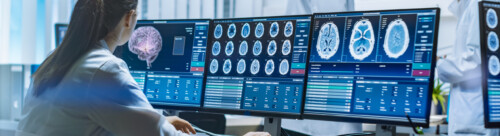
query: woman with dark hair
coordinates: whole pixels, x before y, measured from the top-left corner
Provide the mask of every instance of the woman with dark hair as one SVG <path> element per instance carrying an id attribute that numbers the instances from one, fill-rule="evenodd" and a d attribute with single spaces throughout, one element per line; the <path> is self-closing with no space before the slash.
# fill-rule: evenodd
<path id="1" fill-rule="evenodd" d="M 129 72 L 126 63 L 112 54 L 115 48 L 127 42 L 136 24 L 136 14 L 137 0 L 78 0 L 74 8 L 67 33 L 61 44 L 43 63 L 33 76 L 34 80 L 27 95 L 23 112 L 23 119 L 20 121 L 16 135 L 24 136 L 31 135 L 56 136 L 91 135 L 139 135 L 143 136 L 166 135 L 172 136 L 177 135 L 184 135 L 195 132 L 189 123 L 177 117 L 165 117 L 155 111 L 139 88 Z"/>

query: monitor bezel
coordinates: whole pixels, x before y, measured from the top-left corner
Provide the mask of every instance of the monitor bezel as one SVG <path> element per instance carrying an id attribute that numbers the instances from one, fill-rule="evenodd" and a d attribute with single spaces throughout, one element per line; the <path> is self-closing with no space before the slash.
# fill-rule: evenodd
<path id="1" fill-rule="evenodd" d="M 202 111 L 211 113 L 232 114 L 252 116 L 269 117 L 284 118 L 297 119 L 301 119 L 303 111 L 305 95 L 305 89 L 307 82 L 307 72 L 305 72 L 304 78 L 303 91 L 302 89 L 303 94 L 302 95 L 301 108 L 299 113 L 274 112 L 270 111 L 249 110 L 245 109 L 236 109 L 214 108 L 207 108 L 203 103 Z M 211 21 L 213 21 L 212 25 L 215 25 L 215 21 L 233 20 L 250 19 L 258 19 L 277 18 L 300 17 L 310 17 L 311 21 L 309 28 L 311 30 L 312 25 L 313 27 L 313 21 L 312 23 L 314 16 L 311 14 L 305 14 L 303 15 L 299 15 L 277 16 L 269 16 L 255 17 L 233 18 L 214 19 Z M 208 62 L 206 61 L 210 58 L 209 57 L 207 53 L 205 61 L 206 59 L 205 69 L 209 68 Z M 204 78 L 204 87 L 208 76 L 208 72 L 205 72 Z M 309 65 L 309 55 L 308 53 L 307 58 L 306 65 Z M 214 27 L 210 27 L 209 32 L 213 32 L 215 28 Z M 212 43 L 212 34 L 209 34 L 210 38 L 209 42 Z M 205 50 L 211 50 L 211 45 L 207 45 L 207 49 Z M 308 48 L 310 48 L 310 42 L 311 44 L 310 37 L 309 39 L 308 44 Z M 309 30 L 309 38 L 311 35 L 313 33 Z M 204 88 L 203 95 L 204 96 L 205 94 L 205 88 Z M 203 99 L 202 101 L 204 101 L 204 97 Z"/>
<path id="2" fill-rule="evenodd" d="M 414 125 L 425 127 L 429 127 L 430 109 L 431 111 L 431 100 L 432 92 L 434 84 L 434 75 L 436 63 L 436 58 L 438 38 L 439 31 L 440 13 L 440 8 L 414 8 L 410 9 L 402 9 L 380 10 L 354 11 L 344 12 L 337 12 L 315 13 L 313 14 L 314 18 L 317 15 L 337 14 L 360 13 L 386 12 L 397 11 L 407 11 L 430 10 L 436 10 L 436 13 L 434 29 L 435 30 L 434 35 L 432 52 L 431 73 L 429 79 L 431 80 L 428 88 L 429 92 L 427 96 L 428 100 L 426 107 L 426 123 L 419 123 L 413 122 Z M 347 117 L 327 115 L 311 114 L 307 114 L 303 112 L 302 116 L 304 120 L 305 119 L 321 120 L 334 121 L 346 122 L 365 123 L 387 124 L 388 125 L 411 126 L 411 124 L 407 121 L 403 122 L 386 120 L 380 119 L 365 119 L 354 117 Z M 307 74 L 309 71 L 309 64 L 306 68 Z M 303 88 L 305 89 L 304 93 L 307 94 L 307 88 Z M 312 51 L 310 47 L 308 52 Z"/>
<path id="3" fill-rule="evenodd" d="M 60 39 L 58 38 L 61 36 L 59 32 L 60 32 L 60 28 L 63 27 L 69 27 L 69 24 L 63 23 L 56 23 L 55 26 L 54 31 L 55 29 L 55 44 L 54 48 L 57 48 L 61 44 L 63 39 Z M 58 43 L 58 41 L 59 41 L 61 40 L 61 43 Z"/>

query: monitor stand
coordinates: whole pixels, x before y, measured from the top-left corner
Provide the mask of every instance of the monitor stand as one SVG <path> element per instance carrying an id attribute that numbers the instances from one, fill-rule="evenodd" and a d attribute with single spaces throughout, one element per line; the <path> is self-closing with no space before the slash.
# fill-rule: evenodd
<path id="1" fill-rule="evenodd" d="M 396 126 L 386 125 L 377 124 L 376 126 L 375 135 L 376 136 L 396 136 Z"/>
<path id="2" fill-rule="evenodd" d="M 264 131 L 270 133 L 270 135 L 275 136 L 280 136 L 281 134 L 281 118 L 265 117 L 264 124 Z"/>

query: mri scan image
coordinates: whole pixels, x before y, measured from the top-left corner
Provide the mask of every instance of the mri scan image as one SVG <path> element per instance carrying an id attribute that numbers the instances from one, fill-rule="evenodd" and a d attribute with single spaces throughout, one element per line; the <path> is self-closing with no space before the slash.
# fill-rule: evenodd
<path id="1" fill-rule="evenodd" d="M 410 39 L 408 29 L 406 23 L 401 19 L 397 19 L 389 23 L 385 37 L 385 42 L 383 46 L 385 53 L 391 58 L 397 59 L 399 57 L 404 54 L 407 49 L 409 45 Z"/>
<path id="2" fill-rule="evenodd" d="M 283 42 L 282 50 L 282 54 L 285 55 L 285 56 L 290 54 L 292 47 L 291 49 L 291 45 L 290 40 L 285 40 L 284 44 Z"/>
<path id="3" fill-rule="evenodd" d="M 285 26 L 284 34 L 286 37 L 290 37 L 293 33 L 293 25 L 291 21 L 288 21 Z"/>
<path id="4" fill-rule="evenodd" d="M 210 72 L 213 74 L 217 72 L 219 63 L 218 62 L 216 59 L 213 59 L 210 64 Z"/>
<path id="5" fill-rule="evenodd" d="M 215 42 L 214 43 L 212 49 L 212 55 L 215 56 L 219 55 L 220 54 L 221 46 L 219 42 L 217 41 Z"/>
<path id="6" fill-rule="evenodd" d="M 248 50 L 248 43 L 245 41 L 243 41 L 240 45 L 239 50 L 239 54 L 243 56 L 247 54 Z"/>
<path id="7" fill-rule="evenodd" d="M 276 37 L 279 32 L 279 24 L 277 22 L 273 22 L 271 25 L 270 30 L 269 32 L 271 37 Z"/>
<path id="8" fill-rule="evenodd" d="M 253 55 L 257 56 L 261 54 L 262 50 L 262 43 L 260 41 L 256 41 L 254 44 L 253 49 Z"/>
<path id="9" fill-rule="evenodd" d="M 244 73 L 246 69 L 246 64 L 245 60 L 242 59 L 238 62 L 237 67 L 237 73 L 240 74 Z"/>
<path id="10" fill-rule="evenodd" d="M 269 56 L 273 56 L 276 52 L 277 48 L 276 42 L 273 40 L 268 44 L 267 52 Z"/>
<path id="11" fill-rule="evenodd" d="M 258 23 L 255 29 L 255 33 L 254 31 L 256 38 L 261 38 L 263 36 L 264 32 L 264 25 L 262 23 Z"/>
<path id="12" fill-rule="evenodd" d="M 500 73 L 500 63 L 498 57 L 494 55 L 492 55 L 489 59 L 488 65 L 488 69 L 491 75 L 496 76 Z"/>
<path id="13" fill-rule="evenodd" d="M 227 74 L 231 71 L 232 65 L 230 60 L 228 59 L 224 61 L 223 67 L 223 71 L 226 75 Z"/>
<path id="14" fill-rule="evenodd" d="M 493 9 L 489 9 L 488 11 L 487 9 L 486 18 L 486 22 L 488 27 L 491 28 L 495 28 L 497 26 L 498 22 L 497 14 L 495 10 Z"/>
<path id="15" fill-rule="evenodd" d="M 147 67 L 151 67 L 153 65 L 151 65 L 156 59 L 158 55 L 162 48 L 162 38 L 159 31 L 155 28 L 151 26 L 144 26 L 138 28 L 134 30 L 129 41 L 128 47 L 131 52 L 137 55 L 139 60 L 146 61 L 147 65 Z"/>
<path id="16" fill-rule="evenodd" d="M 271 75 L 274 71 L 275 67 L 274 65 L 274 61 L 271 59 L 267 61 L 265 67 L 265 72 L 267 75 Z"/>
<path id="17" fill-rule="evenodd" d="M 245 23 L 242 28 L 241 32 L 241 36 L 244 38 L 247 38 L 249 35 L 251 30 L 250 29 L 250 25 L 247 23 Z"/>
<path id="18" fill-rule="evenodd" d="M 256 74 L 259 72 L 260 66 L 260 62 L 256 59 L 252 61 L 250 69 L 251 74 L 255 75 Z"/>
<path id="19" fill-rule="evenodd" d="M 215 29 L 214 32 L 214 37 L 218 39 L 222 36 L 223 32 L 223 29 L 221 25 L 219 24 L 218 24 Z"/>
<path id="20" fill-rule="evenodd" d="M 369 56 L 373 50 L 374 49 L 375 37 L 373 28 L 371 22 L 367 19 L 363 19 L 356 22 L 353 28 L 350 44 L 349 45 L 349 49 L 350 53 L 354 59 L 358 60 L 362 60 Z"/>
<path id="21" fill-rule="evenodd" d="M 236 34 L 236 28 L 235 24 L 231 24 L 228 29 L 228 30 L 227 34 L 229 38 L 233 38 Z"/>
<path id="22" fill-rule="evenodd" d="M 225 49 L 225 53 L 227 56 L 231 56 L 233 54 L 234 50 L 234 45 L 232 41 L 229 41 L 226 45 Z"/>
<path id="23" fill-rule="evenodd" d="M 325 59 L 327 60 L 334 56 L 337 51 L 339 47 L 340 40 L 339 39 L 339 34 L 337 26 L 332 22 L 330 22 L 322 25 L 320 29 L 318 39 L 316 45 L 316 50 L 321 59 Z"/>
<path id="24" fill-rule="evenodd" d="M 490 31 L 487 38 L 487 42 L 488 48 L 489 50 L 494 52 L 498 50 L 499 46 L 499 41 L 498 36 L 495 32 L 491 31 L 491 33 Z"/>
<path id="25" fill-rule="evenodd" d="M 287 59 L 285 59 L 281 61 L 279 68 L 279 73 L 282 75 L 286 75 L 289 71 L 289 63 Z"/>

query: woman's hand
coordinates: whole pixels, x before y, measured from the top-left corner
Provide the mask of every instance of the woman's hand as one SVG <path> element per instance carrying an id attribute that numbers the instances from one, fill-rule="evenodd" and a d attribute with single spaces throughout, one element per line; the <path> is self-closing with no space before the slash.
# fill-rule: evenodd
<path id="1" fill-rule="evenodd" d="M 188 134 L 196 134 L 196 132 L 189 122 L 180 118 L 176 116 L 169 116 L 167 117 L 166 118 L 167 122 L 168 121 L 178 130 Z"/>

